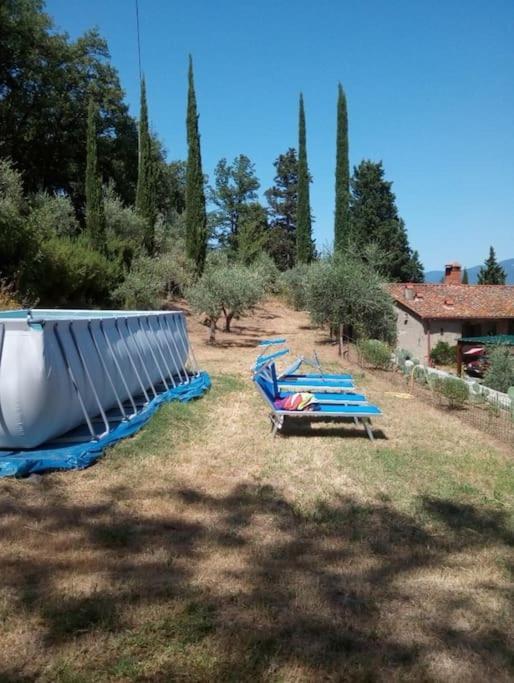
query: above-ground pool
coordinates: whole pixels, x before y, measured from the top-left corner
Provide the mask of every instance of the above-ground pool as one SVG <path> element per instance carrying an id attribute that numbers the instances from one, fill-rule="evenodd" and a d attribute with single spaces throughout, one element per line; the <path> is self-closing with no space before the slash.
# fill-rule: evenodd
<path id="1" fill-rule="evenodd" d="M 87 425 L 92 437 L 99 438 L 109 430 L 109 410 L 115 409 L 118 416 L 127 419 L 136 414 L 140 404 L 150 402 L 159 392 L 189 381 L 186 365 L 190 349 L 184 314 L 180 312 L 153 312 L 45 310 L 0 311 L 0 449 L 30 449 L 66 433 L 83 423 Z"/>

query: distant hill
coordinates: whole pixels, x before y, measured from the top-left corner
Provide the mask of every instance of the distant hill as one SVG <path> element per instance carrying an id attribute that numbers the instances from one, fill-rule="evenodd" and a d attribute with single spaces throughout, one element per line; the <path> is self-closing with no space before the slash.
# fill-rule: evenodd
<path id="1" fill-rule="evenodd" d="M 500 262 L 507 275 L 506 283 L 514 286 L 514 257 Z M 444 275 L 444 270 L 436 270 L 425 273 L 425 282 L 430 283 L 439 283 Z M 476 284 L 479 270 L 482 266 L 478 265 L 467 269 L 470 284 Z"/>

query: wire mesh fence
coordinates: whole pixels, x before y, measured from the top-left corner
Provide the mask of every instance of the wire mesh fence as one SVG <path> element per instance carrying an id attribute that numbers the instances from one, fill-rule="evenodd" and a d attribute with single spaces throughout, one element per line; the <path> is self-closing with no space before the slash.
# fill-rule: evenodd
<path id="1" fill-rule="evenodd" d="M 423 373 L 417 372 L 413 368 L 411 372 L 405 373 L 393 365 L 387 370 L 374 368 L 364 361 L 356 346 L 352 344 L 348 344 L 345 349 L 345 357 L 352 363 L 382 378 L 394 386 L 407 391 L 425 403 L 443 411 L 450 411 L 465 422 L 505 443 L 514 448 L 514 406 L 508 409 L 493 399 L 486 399 L 482 396 L 470 394 L 465 400 L 454 401 L 437 390 L 437 385 L 427 380 Z"/>

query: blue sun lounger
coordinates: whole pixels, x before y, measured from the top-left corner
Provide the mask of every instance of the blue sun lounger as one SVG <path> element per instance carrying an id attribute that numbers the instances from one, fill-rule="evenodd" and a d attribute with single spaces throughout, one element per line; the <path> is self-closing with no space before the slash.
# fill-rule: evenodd
<path id="1" fill-rule="evenodd" d="M 339 420 L 346 421 L 352 417 L 356 425 L 362 423 L 370 440 L 374 440 L 373 432 L 371 428 L 371 418 L 382 414 L 381 410 L 376 406 L 368 404 L 355 405 L 344 401 L 316 404 L 316 410 L 290 411 L 280 409 L 275 406 L 274 401 L 281 396 L 276 395 L 273 383 L 267 378 L 263 372 L 256 372 L 253 378 L 258 389 L 271 410 L 270 415 L 273 436 L 283 428 L 286 417 L 290 418 L 309 420 L 315 419 L 329 421 Z"/>
<path id="2" fill-rule="evenodd" d="M 278 373 L 278 379 L 284 381 L 295 380 L 309 380 L 313 379 L 320 380 L 336 381 L 343 380 L 352 380 L 352 375 L 347 373 L 338 374 L 330 373 L 325 373 L 322 368 L 316 350 L 313 353 L 313 359 L 309 359 L 303 356 L 298 357 L 295 361 L 281 372 Z M 267 360 L 280 357 L 289 353 L 289 349 L 285 348 L 268 355 L 259 355 L 256 361 L 255 368 L 267 362 Z M 259 346 L 268 348 L 274 345 L 282 344 L 286 342 L 286 338 L 275 338 L 260 341 Z M 317 372 L 303 373 L 297 371 L 305 364 L 317 369 Z"/>
<path id="3" fill-rule="evenodd" d="M 325 393 L 332 393 L 337 394 L 351 392 L 355 387 L 351 375 L 346 375 L 338 377 L 319 375 L 307 376 L 290 374 L 286 376 L 283 374 L 276 373 L 279 387 L 280 391 L 290 391 L 294 392 L 309 391 L 317 391 Z M 266 374 L 267 378 L 273 381 L 271 374 L 271 364 L 276 371 L 274 361 L 289 351 L 285 349 L 271 354 L 259 357 L 256 361 L 252 369 L 253 373 L 262 372 Z"/>
<path id="4" fill-rule="evenodd" d="M 318 393 L 313 387 L 309 391 L 312 395 L 316 403 L 321 404 L 327 403 L 332 404 L 363 405 L 368 403 L 366 397 L 362 394 L 357 393 L 350 389 L 343 393 L 335 393 L 325 392 L 322 387 Z M 271 360 L 268 365 L 261 370 L 260 374 L 265 382 L 269 383 L 272 392 L 276 399 L 282 399 L 299 392 L 296 388 L 290 391 L 282 389 L 280 382 L 277 377 L 276 367 Z"/>

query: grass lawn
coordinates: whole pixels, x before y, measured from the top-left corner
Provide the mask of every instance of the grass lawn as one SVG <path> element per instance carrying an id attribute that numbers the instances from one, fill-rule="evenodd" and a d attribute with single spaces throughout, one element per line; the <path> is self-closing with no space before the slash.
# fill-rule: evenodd
<path id="1" fill-rule="evenodd" d="M 271 439 L 266 407 L 248 379 L 258 337 L 285 334 L 295 352 L 309 352 L 314 346 L 329 367 L 337 367 L 336 350 L 309 326 L 305 316 L 272 301 L 234 325 L 233 334 L 220 333 L 217 347 L 206 346 L 208 330 L 193 319 L 188 320 L 200 364 L 212 374 L 213 391 L 194 404 L 165 406 L 139 435 L 118 445 L 96 466 L 82 472 L 49 475 L 24 481 L 0 480 L 0 681 L 319 681 L 366 680 L 505 681 L 514 679 L 513 581 L 514 577 L 514 460 L 508 450 L 449 415 L 428 407 L 370 374 L 360 375 L 359 386 L 384 409 L 375 444 L 368 441 L 362 428 L 324 425 Z"/>

